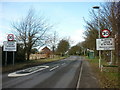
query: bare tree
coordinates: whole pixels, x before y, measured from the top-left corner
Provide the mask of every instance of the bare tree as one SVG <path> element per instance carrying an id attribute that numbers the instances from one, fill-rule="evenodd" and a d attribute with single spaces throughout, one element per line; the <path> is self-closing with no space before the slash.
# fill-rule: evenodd
<path id="1" fill-rule="evenodd" d="M 53 53 L 53 57 L 54 59 L 55 50 L 57 46 L 58 40 L 59 42 L 59 37 L 57 32 L 55 31 L 53 32 L 52 33 L 52 34 L 47 35 L 46 46 L 47 44 L 50 48 L 51 47 Z"/>
<path id="2" fill-rule="evenodd" d="M 26 59 L 29 60 L 29 57 L 31 53 L 31 49 L 34 47 L 39 46 L 43 44 L 43 41 L 44 43 L 46 38 L 45 34 L 47 30 L 48 32 L 49 28 L 50 30 L 52 26 L 51 27 L 48 23 L 47 25 L 47 20 L 46 20 L 41 16 L 42 17 L 37 17 L 37 15 L 35 15 L 35 11 L 34 9 L 30 9 L 28 12 L 27 16 L 19 21 L 17 22 L 13 22 L 12 25 L 16 32 L 16 35 L 20 43 L 21 42 L 22 42 L 24 46 L 24 54 L 26 55 Z"/>

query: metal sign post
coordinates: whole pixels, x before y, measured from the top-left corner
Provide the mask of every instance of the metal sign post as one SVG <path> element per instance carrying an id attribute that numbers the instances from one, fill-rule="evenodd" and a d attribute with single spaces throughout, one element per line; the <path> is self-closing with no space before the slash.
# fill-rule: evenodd
<path id="1" fill-rule="evenodd" d="M 5 66 L 7 66 L 7 50 L 6 52 L 5 56 L 6 54 L 5 59 Z"/>
<path id="2" fill-rule="evenodd" d="M 94 6 L 93 9 L 98 9 L 98 32 L 99 36 L 98 36 L 100 40 L 101 35 L 100 34 L 100 10 L 101 10 L 99 6 Z M 99 69 L 101 65 L 101 51 L 99 49 Z"/>
<path id="3" fill-rule="evenodd" d="M 111 59 L 110 63 L 112 64 L 113 60 L 112 55 L 112 50 L 111 53 Z"/>
<path id="4" fill-rule="evenodd" d="M 15 62 L 14 61 L 15 61 L 14 58 L 14 50 L 13 52 L 13 67 Z"/>

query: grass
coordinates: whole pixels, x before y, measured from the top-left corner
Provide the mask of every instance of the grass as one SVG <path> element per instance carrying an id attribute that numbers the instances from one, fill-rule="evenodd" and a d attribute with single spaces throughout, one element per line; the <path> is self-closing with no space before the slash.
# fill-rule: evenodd
<path id="1" fill-rule="evenodd" d="M 120 82 L 118 79 L 119 76 L 120 78 L 120 73 L 118 73 L 118 67 L 113 67 L 115 66 L 111 67 L 105 67 L 105 70 L 101 72 L 98 66 L 99 62 L 98 63 L 99 59 L 97 58 L 93 59 L 89 59 L 88 57 L 85 58 L 89 61 L 93 71 L 98 79 L 99 81 L 99 85 L 100 83 L 101 88 L 120 88 L 119 84 Z M 104 61 L 101 61 L 102 66 L 103 65 L 107 65 L 108 63 Z"/>
<path id="2" fill-rule="evenodd" d="M 47 63 L 59 60 L 66 58 L 66 56 L 64 57 L 58 57 L 57 55 L 57 57 L 45 59 L 34 60 L 30 60 L 25 62 L 20 63 L 16 63 L 13 67 L 13 65 L 4 66 L 2 67 L 2 71 L 3 73 L 8 72 L 13 72 L 13 71 L 22 69 L 27 68 L 33 66 L 39 65 L 45 63 Z"/>

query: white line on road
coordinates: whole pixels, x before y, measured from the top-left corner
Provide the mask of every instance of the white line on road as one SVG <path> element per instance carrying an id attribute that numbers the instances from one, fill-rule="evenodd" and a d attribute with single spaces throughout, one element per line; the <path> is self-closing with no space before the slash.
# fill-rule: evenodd
<path id="1" fill-rule="evenodd" d="M 60 65 L 65 65 L 67 63 L 64 63 Z"/>
<path id="2" fill-rule="evenodd" d="M 56 66 L 52 68 L 49 70 L 51 71 L 59 67 L 60 66 Z"/>
<path id="3" fill-rule="evenodd" d="M 83 64 L 81 64 L 81 67 L 79 77 L 77 84 L 76 90 L 78 90 L 79 89 L 81 77 L 83 68 Z"/>

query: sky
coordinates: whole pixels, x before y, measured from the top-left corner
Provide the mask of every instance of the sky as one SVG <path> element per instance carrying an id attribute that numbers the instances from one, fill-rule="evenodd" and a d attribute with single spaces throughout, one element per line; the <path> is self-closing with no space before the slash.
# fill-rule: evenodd
<path id="1" fill-rule="evenodd" d="M 94 6 L 100 6 L 100 2 L 30 2 L 26 1 L 28 2 L 0 2 L 0 45 L 2 45 L 4 40 L 5 42 L 7 39 L 7 35 L 13 33 L 14 35 L 13 30 L 11 24 L 13 21 L 17 21 L 21 19 L 21 18 L 26 16 L 28 11 L 30 8 L 34 8 L 38 16 L 42 16 L 41 15 L 48 19 L 48 22 L 54 25 L 53 31 L 56 31 L 58 33 L 59 37 L 63 38 L 66 37 L 70 37 L 70 38 L 73 42 L 72 44 L 74 45 L 80 42 L 84 41 L 83 35 L 84 36 L 83 32 L 85 31 L 85 23 L 83 18 L 86 18 L 84 19 L 88 20 L 90 16 L 89 15 L 89 11 L 93 9 L 91 8 Z"/>

